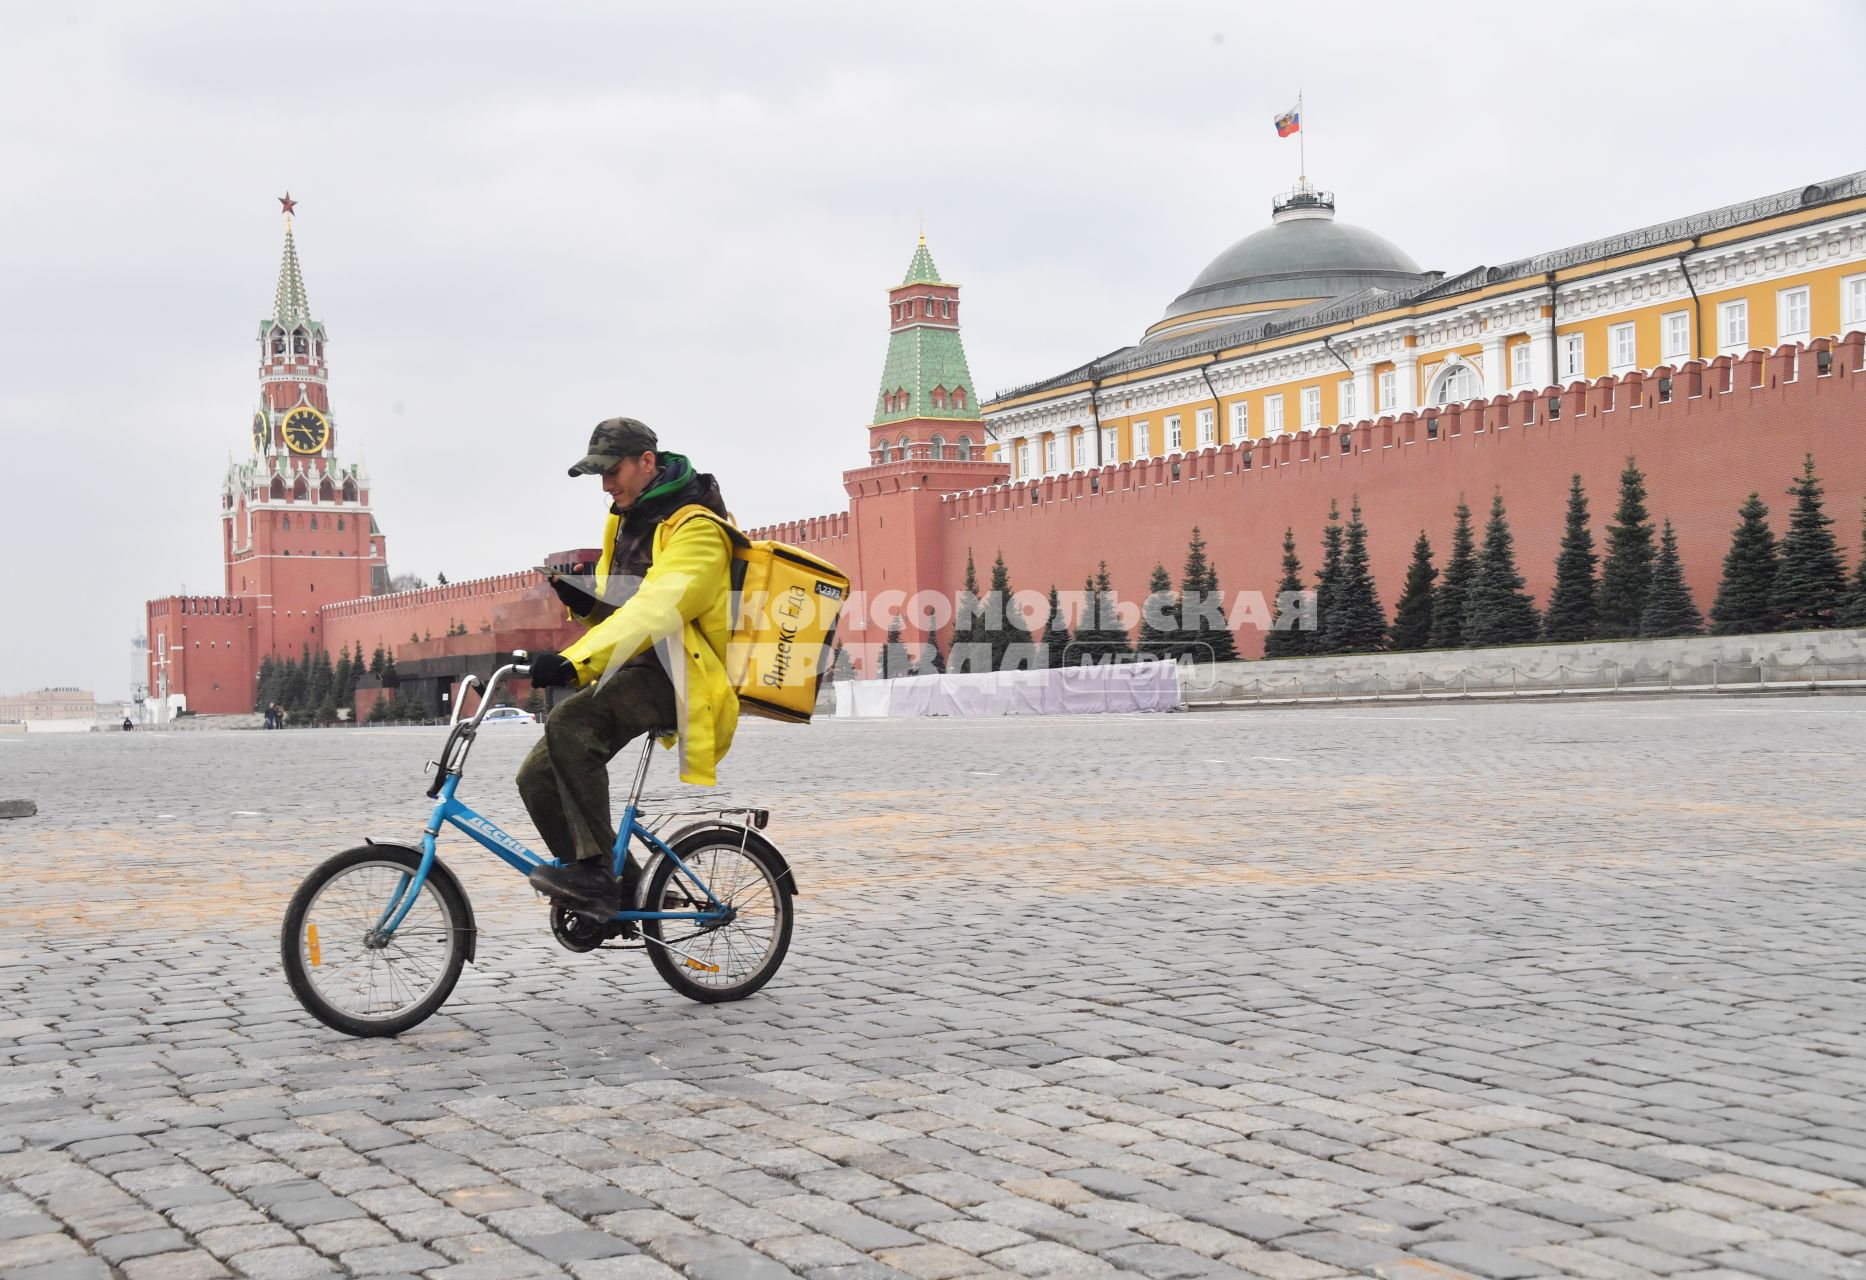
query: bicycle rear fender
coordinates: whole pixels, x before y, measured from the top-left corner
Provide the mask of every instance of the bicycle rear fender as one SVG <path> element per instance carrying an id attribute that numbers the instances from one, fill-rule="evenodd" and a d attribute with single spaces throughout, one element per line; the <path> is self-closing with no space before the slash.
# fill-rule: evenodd
<path id="1" fill-rule="evenodd" d="M 781 887 L 794 896 L 800 893 L 792 871 L 782 853 L 758 831 L 740 825 L 714 820 L 701 820 L 678 829 L 665 838 L 666 844 L 684 857 L 683 843 L 696 837 L 719 837 L 726 842 L 736 844 L 742 841 L 745 846 L 758 849 L 772 860 L 777 868 Z"/>
<path id="2" fill-rule="evenodd" d="M 465 958 L 469 962 L 474 962 L 476 953 L 477 929 L 470 899 L 454 874 L 437 856 L 433 861 L 429 874 L 431 878 L 439 878 L 445 881 L 454 889 L 465 908 L 466 916 L 460 930 L 464 935 Z M 420 849 L 394 843 L 377 841 L 366 837 L 365 844 L 376 848 L 397 850 L 411 854 L 418 861 L 423 855 Z"/>

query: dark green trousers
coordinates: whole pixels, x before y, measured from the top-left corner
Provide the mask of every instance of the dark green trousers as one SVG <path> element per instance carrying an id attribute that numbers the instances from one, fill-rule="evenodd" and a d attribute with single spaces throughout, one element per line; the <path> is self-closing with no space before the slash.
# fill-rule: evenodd
<path id="1" fill-rule="evenodd" d="M 561 862 L 612 857 L 616 834 L 610 807 L 608 764 L 630 741 L 651 730 L 676 727 L 677 715 L 672 684 L 657 660 L 625 667 L 603 682 L 578 691 L 555 706 L 546 719 L 543 733 L 519 769 L 517 783 L 522 799 L 547 848 Z"/>

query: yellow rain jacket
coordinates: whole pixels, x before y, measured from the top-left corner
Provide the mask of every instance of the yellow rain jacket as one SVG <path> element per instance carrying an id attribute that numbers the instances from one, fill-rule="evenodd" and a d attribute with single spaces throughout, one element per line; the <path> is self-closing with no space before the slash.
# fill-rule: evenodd
<path id="1" fill-rule="evenodd" d="M 734 737 L 739 711 L 738 696 L 726 673 L 725 660 L 731 625 L 730 579 L 732 550 L 728 534 L 714 513 L 697 504 L 677 509 L 654 529 L 652 563 L 635 593 L 606 618 L 594 624 L 579 618 L 589 630 L 561 652 L 575 667 L 579 687 L 588 686 L 654 646 L 673 684 L 679 716 L 680 778 L 688 784 L 715 785 L 717 764 L 726 754 Z M 620 518 L 614 511 L 608 517 L 595 577 L 596 595 L 605 598 Z"/>

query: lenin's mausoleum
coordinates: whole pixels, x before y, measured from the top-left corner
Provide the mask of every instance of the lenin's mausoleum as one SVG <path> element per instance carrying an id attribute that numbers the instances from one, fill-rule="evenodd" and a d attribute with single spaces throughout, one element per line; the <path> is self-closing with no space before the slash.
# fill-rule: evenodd
<path id="1" fill-rule="evenodd" d="M 1448 274 L 1422 269 L 1397 245 L 1337 219 L 1334 195 L 1304 186 L 1273 201 L 1271 223 L 1223 250 L 1131 345 L 981 402 L 961 343 L 959 287 L 942 279 L 923 240 L 888 302 L 888 346 L 862 464 L 844 472 L 848 509 L 750 531 L 823 554 L 850 573 L 858 600 L 841 633 L 863 675 L 904 600 L 921 590 L 955 593 L 970 553 L 982 568 L 1002 553 L 1016 588 L 1075 590 L 1105 560 L 1117 594 L 1138 602 L 1156 562 L 1176 567 L 1198 525 L 1225 590 L 1274 593 L 1287 527 L 1312 574 L 1331 503 L 1362 507 L 1376 579 L 1390 610 L 1421 529 L 1443 556 L 1461 497 L 1480 513 L 1502 492 L 1529 592 L 1547 604 L 1571 476 L 1582 476 L 1599 535 L 1629 456 L 1644 470 L 1653 520 L 1672 520 L 1692 594 L 1708 612 L 1741 502 L 1758 490 L 1785 528 L 1783 492 L 1812 453 L 1844 544 L 1856 549 L 1866 456 L 1866 171 L 1527 258 Z M 568 639 L 560 609 L 539 574 L 523 572 L 393 594 L 367 474 L 344 462 L 327 380 L 325 326 L 310 313 L 288 218 L 275 304 L 258 328 L 260 393 L 249 459 L 232 466 L 221 489 L 224 594 L 157 599 L 147 605 L 151 692 L 201 714 L 249 711 L 262 658 L 388 646 L 414 694 L 439 714 L 444 688 L 503 649 L 556 647 Z M 1260 631 L 1237 633 L 1242 655 L 1261 653 Z"/>

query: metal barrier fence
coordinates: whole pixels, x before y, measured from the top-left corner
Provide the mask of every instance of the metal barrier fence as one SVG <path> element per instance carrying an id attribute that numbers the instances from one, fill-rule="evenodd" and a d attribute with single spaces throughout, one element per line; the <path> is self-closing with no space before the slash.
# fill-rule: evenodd
<path id="1" fill-rule="evenodd" d="M 1280 679 L 1229 680 L 1217 677 L 1201 689 L 1196 679 L 1188 680 L 1186 702 L 1195 706 L 1254 705 L 1323 700 L 1404 700 L 1666 693 L 1737 693 L 1761 691 L 1866 690 L 1866 661 L 1847 662 L 1811 656 L 1795 663 L 1769 657 L 1747 662 L 1606 662 L 1595 668 L 1581 668 L 1565 663 L 1539 672 L 1512 664 L 1504 675 L 1502 667 L 1462 668 L 1442 680 L 1423 669 L 1395 676 L 1379 670 L 1346 671 L 1339 669 Z"/>

